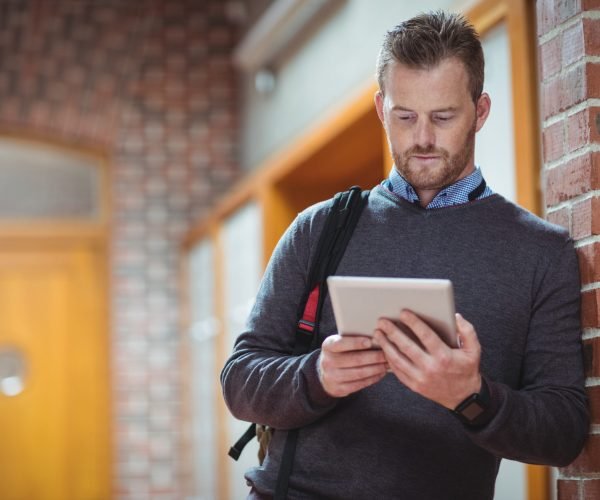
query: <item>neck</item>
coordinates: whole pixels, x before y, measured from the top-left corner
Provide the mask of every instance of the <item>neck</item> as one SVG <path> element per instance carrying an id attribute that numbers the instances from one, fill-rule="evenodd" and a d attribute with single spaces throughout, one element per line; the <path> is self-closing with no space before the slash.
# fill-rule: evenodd
<path id="1" fill-rule="evenodd" d="M 443 188 L 438 189 L 431 189 L 433 190 L 425 189 L 414 189 L 419 198 L 419 202 L 421 207 L 426 208 L 437 195 Z"/>
<path id="2" fill-rule="evenodd" d="M 441 191 L 447 187 L 459 181 L 473 173 L 475 171 L 475 167 L 474 162 L 468 165 L 457 178 L 453 180 L 450 184 L 445 185 L 438 188 L 428 189 L 420 189 L 413 186 L 418 196 L 421 207 L 426 208 L 437 195 Z"/>

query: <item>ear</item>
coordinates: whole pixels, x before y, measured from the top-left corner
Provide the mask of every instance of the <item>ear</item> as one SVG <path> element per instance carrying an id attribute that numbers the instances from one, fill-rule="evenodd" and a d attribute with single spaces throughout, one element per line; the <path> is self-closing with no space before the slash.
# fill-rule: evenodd
<path id="1" fill-rule="evenodd" d="M 487 93 L 482 93 L 478 99 L 476 105 L 476 132 L 478 132 L 483 126 L 490 112 L 491 106 L 491 99 Z"/>
<path id="2" fill-rule="evenodd" d="M 374 98 L 376 110 L 379 118 L 382 124 L 385 126 L 384 117 L 383 107 L 384 105 L 384 96 L 381 90 L 380 90 L 375 93 Z"/>

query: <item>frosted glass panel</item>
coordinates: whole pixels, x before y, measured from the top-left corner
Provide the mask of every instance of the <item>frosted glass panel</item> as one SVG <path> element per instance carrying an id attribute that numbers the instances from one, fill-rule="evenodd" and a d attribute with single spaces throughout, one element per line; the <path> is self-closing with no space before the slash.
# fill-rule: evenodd
<path id="1" fill-rule="evenodd" d="M 88 159 L 82 156 L 68 154 L 59 150 L 8 139 L 0 139 L 0 219 L 88 218 L 96 217 L 99 212 L 99 198 L 100 180 L 98 167 Z"/>
<path id="2" fill-rule="evenodd" d="M 225 451 L 216 449 L 215 431 L 217 427 L 215 403 L 217 380 L 214 358 L 215 348 L 215 336 L 218 331 L 214 313 L 214 256 L 211 241 L 202 241 L 193 248 L 189 256 L 189 278 L 190 320 L 189 339 L 191 363 L 192 413 L 192 424 L 191 433 L 193 445 L 193 499 L 198 500 L 211 500 L 217 497 L 217 453 Z"/>
<path id="3" fill-rule="evenodd" d="M 236 338 L 244 327 L 247 316 L 254 302 L 263 271 L 262 264 L 262 231 L 259 206 L 254 203 L 250 203 L 241 209 L 224 224 L 223 250 L 224 254 L 225 303 L 226 327 L 228 342 L 228 350 L 231 351 Z"/>
<path id="4" fill-rule="evenodd" d="M 213 247 L 211 241 L 207 240 L 202 240 L 194 247 L 190 253 L 189 260 L 189 266 L 190 278 L 189 282 L 190 290 L 190 319 L 192 323 L 192 335 L 198 340 L 215 334 L 217 326 L 214 314 L 214 292 L 215 284 Z"/>
<path id="5" fill-rule="evenodd" d="M 225 223 L 223 236 L 224 268 L 225 314 L 228 352 L 231 352 L 236 338 L 243 329 L 246 318 L 254 302 L 262 274 L 262 234 L 261 213 L 257 204 L 251 203 L 240 210 Z M 244 477 L 244 472 L 251 467 L 258 465 L 257 452 L 259 447 L 255 439 L 248 444 L 238 462 L 229 461 L 230 499 L 241 499 L 247 497 L 248 489 Z M 248 423 L 239 421 L 230 416 L 227 427 L 230 441 L 234 443 L 248 427 Z"/>
<path id="6" fill-rule="evenodd" d="M 487 183 L 494 191 L 501 194 L 510 200 L 515 201 L 516 196 L 515 173 L 513 113 L 513 105 L 511 83 L 511 65 L 508 34 L 506 24 L 502 23 L 487 33 L 482 39 L 482 44 L 486 62 L 484 91 L 490 95 L 492 104 L 490 114 L 485 124 L 476 137 L 475 161 L 481 168 Z"/>

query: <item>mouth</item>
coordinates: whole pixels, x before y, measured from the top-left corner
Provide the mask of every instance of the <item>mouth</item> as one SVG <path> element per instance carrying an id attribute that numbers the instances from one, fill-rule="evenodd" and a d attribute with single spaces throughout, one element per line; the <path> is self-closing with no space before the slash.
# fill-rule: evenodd
<path id="1" fill-rule="evenodd" d="M 436 155 L 412 155 L 412 158 L 415 158 L 422 161 L 435 160 L 440 158 L 440 156 Z"/>

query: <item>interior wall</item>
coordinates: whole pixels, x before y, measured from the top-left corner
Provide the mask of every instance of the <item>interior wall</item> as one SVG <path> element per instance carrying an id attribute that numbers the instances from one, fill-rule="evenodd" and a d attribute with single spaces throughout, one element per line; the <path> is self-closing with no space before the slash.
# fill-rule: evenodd
<path id="1" fill-rule="evenodd" d="M 260 165 L 269 155 L 291 143 L 324 114 L 351 99 L 356 92 L 374 81 L 375 65 L 380 45 L 386 31 L 403 20 L 425 10 L 443 9 L 456 10 L 458 3 L 454 0 L 429 0 L 419 3 L 403 2 L 395 0 L 379 0 L 375 3 L 363 0 L 346 0 L 334 13 L 313 32 L 310 37 L 275 68 L 276 86 L 271 94 L 259 95 L 254 88 L 254 74 L 246 75 L 242 83 L 242 97 L 244 105 L 241 121 L 240 161 L 243 168 L 251 170 Z"/>
<path id="2" fill-rule="evenodd" d="M 111 367 L 114 497 L 126 499 L 154 498 L 181 500 L 183 471 L 179 453 L 181 441 L 181 382 L 179 317 L 181 292 L 178 273 L 180 241 L 192 222 L 204 215 L 236 178 L 236 82 L 229 56 L 237 40 L 237 27 L 227 18 L 226 3 L 219 0 L 140 0 L 136 1 L 8 0 L 0 2 L 0 134 L 24 136 L 100 153 L 107 161 L 111 191 L 110 256 L 110 346 Z"/>

